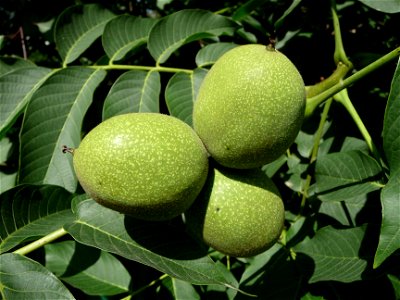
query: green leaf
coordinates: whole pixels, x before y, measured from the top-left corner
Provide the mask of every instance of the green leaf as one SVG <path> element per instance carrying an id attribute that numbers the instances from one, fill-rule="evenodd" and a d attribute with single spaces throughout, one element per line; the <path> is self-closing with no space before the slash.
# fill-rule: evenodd
<path id="1" fill-rule="evenodd" d="M 343 201 L 323 201 L 321 204 L 318 212 L 330 216 L 338 221 L 342 224 L 347 226 L 351 226 L 355 225 L 362 224 L 363 220 L 359 216 L 368 211 L 380 211 L 381 208 L 379 203 L 373 199 L 369 199 L 369 195 L 362 193 L 357 196 L 350 198 L 343 198 L 342 196 Z"/>
<path id="2" fill-rule="evenodd" d="M 74 241 L 64 241 L 64 242 L 49 244 L 45 246 L 46 260 L 46 267 L 58 277 L 65 282 L 89 295 L 98 295 L 102 296 L 109 295 L 115 295 L 129 291 L 129 285 L 131 280 L 131 276 L 119 260 L 112 255 L 108 253 L 92 247 L 85 246 Z"/>
<path id="3" fill-rule="evenodd" d="M 395 295 L 395 299 L 400 299 L 400 279 L 398 277 L 389 274 L 388 277 L 393 287 L 393 288 Z"/>
<path id="4" fill-rule="evenodd" d="M 358 256 L 365 231 L 365 227 L 357 227 L 349 229 L 336 229 L 330 226 L 326 226 L 318 231 L 312 239 L 308 238 L 294 247 L 294 251 L 304 253 L 310 262 L 304 265 L 305 269 L 312 271 L 312 275 L 309 281 L 311 283 L 322 281 L 328 281 L 351 282 L 362 279 L 362 275 L 367 266 L 367 261 Z"/>
<path id="5" fill-rule="evenodd" d="M 9 138 L 5 137 L 0 140 L 0 183 L 1 181 L 0 188 L 0 194 L 6 191 L 15 186 L 16 180 L 16 171 L 12 165 L 13 163 L 8 161 L 11 154 L 14 150 L 13 144 Z"/>
<path id="6" fill-rule="evenodd" d="M 315 296 L 310 293 L 309 293 L 305 294 L 305 295 L 301 297 L 301 300 L 324 300 L 325 298 L 321 296 Z"/>
<path id="7" fill-rule="evenodd" d="M 265 4 L 263 3 L 269 2 L 266 0 L 250 0 L 240 6 L 233 14 L 232 18 L 236 21 L 239 21 L 245 18 L 249 15 L 256 9 L 261 6 Z"/>
<path id="8" fill-rule="evenodd" d="M 9 190 L 0 195 L 0 253 L 3 253 L 13 248 L 23 242 L 44 236 L 60 228 L 65 224 L 73 221 L 73 215 L 71 211 L 71 205 L 72 195 L 61 187 L 53 186 L 42 186 L 22 185 Z"/>
<path id="9" fill-rule="evenodd" d="M 374 268 L 376 268 L 395 251 L 400 248 L 400 170 L 394 174 L 392 174 L 388 182 L 381 192 L 382 218 L 381 228 L 378 247 L 374 259 Z"/>
<path id="10" fill-rule="evenodd" d="M 200 296 L 195 289 L 192 284 L 186 281 L 180 280 L 175 278 L 167 277 L 164 281 L 163 279 L 163 284 L 169 291 L 174 300 L 185 300 L 189 299 L 194 300 L 201 300 Z"/>
<path id="11" fill-rule="evenodd" d="M 214 64 L 224 53 L 238 46 L 237 44 L 225 42 L 220 42 L 222 43 L 213 43 L 206 46 L 201 49 L 197 54 L 195 59 L 196 63 L 196 65 L 200 68 Z"/>
<path id="12" fill-rule="evenodd" d="M 124 73 L 118 78 L 111 88 L 105 100 L 103 108 L 103 120 L 119 114 L 134 112 L 159 112 L 159 97 L 161 88 L 160 77 L 159 73 L 154 71 L 147 72 L 143 71 L 132 70 Z"/>
<path id="13" fill-rule="evenodd" d="M 251 258 L 246 259 L 246 268 L 240 280 L 240 289 L 257 297 L 256 299 L 280 300 L 281 299 L 296 299 L 301 281 L 301 274 L 297 272 L 294 263 L 288 257 L 288 253 L 280 244 L 275 244 L 273 247 L 263 253 Z M 247 296 L 239 293 L 235 300 L 239 300 L 252 299 Z"/>
<path id="14" fill-rule="evenodd" d="M 61 283 L 57 277 L 37 262 L 26 257 L 17 254 L 7 253 L 0 256 L 0 291 L 4 299 L 17 299 L 22 300 L 41 299 L 45 300 L 46 299 L 52 300 L 57 299 L 75 299 L 65 286 Z"/>
<path id="15" fill-rule="evenodd" d="M 193 73 L 189 74 L 182 72 L 174 74 L 169 81 L 165 91 L 165 98 L 169 113 L 173 116 L 177 117 L 191 126 L 192 126 L 192 116 L 193 104 L 196 98 L 202 81 L 207 73 L 206 69 L 195 69 Z"/>
<path id="16" fill-rule="evenodd" d="M 72 192 L 76 189 L 76 180 L 72 165 L 72 156 L 62 154 L 62 146 L 77 147 L 80 140 L 81 126 L 84 115 L 92 101 L 93 93 L 98 84 L 102 81 L 106 74 L 105 70 L 96 70 L 78 67 L 63 69 L 51 76 L 32 97 L 26 110 L 21 131 L 20 166 L 18 177 L 18 183 L 53 184 L 61 186 Z"/>
<path id="17" fill-rule="evenodd" d="M 286 164 L 287 160 L 287 156 L 283 154 L 278 158 L 272 162 L 262 166 L 262 170 L 266 173 L 269 178 L 273 177 L 278 170 L 284 165 Z"/>
<path id="18" fill-rule="evenodd" d="M 2 76 L 7 73 L 14 71 L 21 68 L 34 67 L 35 65 L 34 63 L 28 60 L 18 57 L 11 57 L 3 56 L 1 57 L 0 58 L 0 76 Z"/>
<path id="19" fill-rule="evenodd" d="M 400 107 L 400 60 L 399 60 L 394 76 L 393 76 L 390 93 L 386 108 L 384 119 L 384 123 L 382 135 L 383 135 L 383 147 L 391 172 L 395 172 L 400 170 L 400 113 L 399 115 Z"/>
<path id="20" fill-rule="evenodd" d="M 18 68 L 0 77 L 0 91 L 1 89 L 0 98 L 1 107 L 0 114 L 0 138 L 4 135 L 7 130 L 11 127 L 23 111 L 26 105 L 32 96 L 32 95 L 43 83 L 51 73 L 50 69 L 38 67 L 26 67 L 22 68 Z"/>
<path id="21" fill-rule="evenodd" d="M 83 52 L 89 48 L 96 39 L 102 35 L 104 28 L 109 21 L 115 17 L 113 13 L 96 4 L 89 4 L 87 5 L 79 5 L 73 6 L 65 10 L 56 20 L 54 37 L 57 48 L 62 59 L 64 66 L 76 60 Z"/>
<path id="22" fill-rule="evenodd" d="M 324 201 L 339 201 L 343 200 L 380 189 L 382 185 L 379 181 L 382 177 L 382 169 L 375 159 L 361 151 L 355 150 L 355 151 L 332 153 L 321 157 L 317 160 L 315 172 L 316 186 L 316 191 L 320 194 L 319 198 Z"/>
<path id="23" fill-rule="evenodd" d="M 111 63 L 122 59 L 130 51 L 146 43 L 151 29 L 157 21 L 157 19 L 136 17 L 127 15 L 121 15 L 108 22 L 104 29 L 104 32 L 102 36 L 102 43 L 105 51 L 110 60 Z"/>
<path id="24" fill-rule="evenodd" d="M 276 29 L 280 28 L 287 16 L 299 5 L 302 0 L 293 0 L 292 4 L 290 6 L 279 19 L 275 22 L 274 26 Z"/>
<path id="25" fill-rule="evenodd" d="M 378 11 L 386 13 L 396 13 L 400 12 L 400 0 L 385 0 L 381 1 L 373 0 L 359 0 L 359 1 L 368 6 Z"/>
<path id="26" fill-rule="evenodd" d="M 191 238 L 186 235 L 183 226 L 178 226 L 172 222 L 151 222 L 139 221 L 102 206 L 89 199 L 77 203 L 76 211 L 77 219 L 73 224 L 66 226 L 66 230 L 79 242 L 107 251 L 138 262 L 156 269 L 173 277 L 196 284 L 220 284 L 229 287 L 236 288 L 238 283 L 227 280 L 229 271 L 215 263 L 206 254 Z"/>
<path id="27" fill-rule="evenodd" d="M 215 14 L 205 10 L 195 9 L 185 9 L 177 12 L 165 17 L 154 26 L 150 32 L 148 43 L 148 48 L 152 56 L 156 61 L 157 64 L 162 64 L 168 59 L 173 52 L 183 45 L 193 41 L 209 37 L 224 35 L 232 35 L 237 25 L 229 19 L 223 16 Z"/>
<path id="28" fill-rule="evenodd" d="M 347 136 L 343 142 L 343 143 L 341 147 L 340 152 L 346 152 L 350 151 L 357 150 L 367 153 L 368 153 L 369 149 L 367 144 L 364 140 L 352 137 Z"/>

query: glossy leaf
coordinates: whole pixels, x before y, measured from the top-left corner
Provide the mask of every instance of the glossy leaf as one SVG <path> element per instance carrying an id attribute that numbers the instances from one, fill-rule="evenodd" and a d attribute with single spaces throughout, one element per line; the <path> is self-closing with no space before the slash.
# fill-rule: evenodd
<path id="1" fill-rule="evenodd" d="M 196 65 L 200 68 L 214 64 L 224 53 L 238 46 L 239 45 L 232 43 L 223 42 L 219 43 L 213 43 L 206 46 L 201 49 L 197 54 L 195 59 L 196 63 Z"/>
<path id="2" fill-rule="evenodd" d="M 95 248 L 82 245 L 73 241 L 65 241 L 63 242 L 49 244 L 45 246 L 46 260 L 46 267 L 62 280 L 89 295 L 98 295 L 102 296 L 109 295 L 115 295 L 129 291 L 129 285 L 131 280 L 131 276 L 119 260 L 112 255 L 108 253 Z"/>
<path id="3" fill-rule="evenodd" d="M 65 224 L 73 221 L 73 215 L 71 211 L 71 205 L 72 195 L 61 187 L 53 186 L 40 186 L 24 185 L 15 187 L 0 195 L 0 253 L 3 253 L 15 247 L 23 242 L 44 236 L 60 228 Z"/>
<path id="4" fill-rule="evenodd" d="M 94 41 L 102 35 L 105 26 L 111 19 L 115 17 L 113 13 L 96 4 L 90 4 L 86 5 L 81 5 L 73 6 L 65 10 L 58 18 L 55 25 L 55 42 L 60 55 L 65 65 L 70 63 L 77 59 L 80 55 L 90 47 Z"/>
<path id="5" fill-rule="evenodd" d="M 0 76 L 1 76 L 7 73 L 12 72 L 18 69 L 30 67 L 34 67 L 35 65 L 34 63 L 28 60 L 18 57 L 11 57 L 3 56 L 5 57 L 0 57 Z"/>
<path id="6" fill-rule="evenodd" d="M 154 268 L 175 278 L 197 284 L 219 284 L 235 288 L 238 283 L 228 280 L 230 273 L 225 268 L 214 263 L 194 241 L 186 235 L 183 228 L 172 223 L 166 222 L 149 222 L 139 221 L 99 205 L 91 199 L 88 199 L 77 203 L 76 211 L 77 219 L 73 224 L 66 226 L 66 230 L 79 242 L 104 250 L 141 263 Z"/>
<path id="7" fill-rule="evenodd" d="M 375 159 L 361 151 L 351 151 L 345 152 L 332 153 L 321 157 L 317 160 L 315 172 L 316 186 L 316 191 L 320 194 L 319 198 L 324 201 L 339 201 L 380 189 L 382 185 L 379 181 L 382 176 L 382 169 Z"/>
<path id="8" fill-rule="evenodd" d="M 193 73 L 189 74 L 182 72 L 174 74 L 169 81 L 165 91 L 165 98 L 169 113 L 173 116 L 177 117 L 191 126 L 192 126 L 192 117 L 193 105 L 196 98 L 202 81 L 207 73 L 206 69 L 195 69 Z"/>
<path id="9" fill-rule="evenodd" d="M 121 60 L 130 51 L 146 43 L 147 41 L 150 30 L 157 21 L 157 19 L 145 18 L 138 17 L 127 15 L 121 15 L 108 22 L 104 29 L 104 32 L 102 36 L 102 43 L 105 51 L 111 62 Z"/>
<path id="10" fill-rule="evenodd" d="M 33 96 L 25 112 L 21 134 L 19 183 L 48 184 L 53 184 L 61 186 L 72 192 L 75 190 L 77 184 L 72 165 L 72 156 L 62 154 L 62 146 L 77 147 L 80 141 L 81 125 L 85 113 L 92 101 L 93 93 L 97 86 L 103 79 L 106 71 L 77 67 L 71 67 L 59 71 L 49 78 Z"/>
<path id="11" fill-rule="evenodd" d="M 5 299 L 17 299 L 22 300 L 41 299 L 45 300 L 64 299 L 75 299 L 65 286 L 60 281 L 57 277 L 39 263 L 26 257 L 16 254 L 9 253 L 0 255 L 0 290 Z"/>
<path id="12" fill-rule="evenodd" d="M 148 43 L 148 48 L 153 58 L 156 60 L 157 64 L 162 64 L 168 59 L 173 52 L 183 45 L 193 41 L 208 37 L 224 35 L 232 35 L 237 25 L 229 19 L 223 16 L 215 14 L 205 10 L 193 9 L 185 9 L 177 12 L 165 17 L 154 26 L 150 32 Z"/>
<path id="13" fill-rule="evenodd" d="M 0 77 L 0 101 L 1 105 L 0 116 L 0 138 L 4 135 L 8 128 L 10 128 L 23 111 L 25 108 L 32 95 L 48 77 L 51 73 L 50 69 L 38 67 L 25 67 L 23 68 L 19 68 Z"/>
<path id="14" fill-rule="evenodd" d="M 375 0 L 359 0 L 359 1 L 368 6 L 378 11 L 386 13 L 396 13 L 400 12 L 400 0 L 383 0 L 379 1 Z"/>
<path id="15" fill-rule="evenodd" d="M 357 227 L 349 229 L 336 229 L 330 226 L 327 226 L 317 231 L 313 238 L 308 238 L 294 247 L 295 251 L 306 255 L 308 261 L 303 267 L 313 273 L 309 281 L 311 283 L 322 281 L 328 281 L 351 282 L 363 279 L 362 275 L 367 266 L 367 261 L 359 256 L 362 241 L 364 237 L 365 227 Z"/>
<path id="16" fill-rule="evenodd" d="M 400 170 L 393 174 L 392 174 L 387 184 L 382 190 L 381 194 L 382 216 L 381 228 L 378 247 L 375 255 L 374 264 L 375 268 L 382 264 L 382 262 L 394 252 L 400 248 Z"/>
<path id="17" fill-rule="evenodd" d="M 147 72 L 143 71 L 132 70 L 122 74 L 112 86 L 105 100 L 103 108 L 103 120 L 119 114 L 134 112 L 159 112 L 159 99 L 161 86 L 159 73 L 154 71 Z"/>
<path id="18" fill-rule="evenodd" d="M 400 113 L 399 115 L 400 107 L 400 61 L 399 61 L 394 75 L 392 81 L 390 93 L 386 108 L 384 119 L 384 125 L 382 134 L 383 136 L 383 146 L 384 150 L 391 172 L 395 172 L 400 170 Z"/>

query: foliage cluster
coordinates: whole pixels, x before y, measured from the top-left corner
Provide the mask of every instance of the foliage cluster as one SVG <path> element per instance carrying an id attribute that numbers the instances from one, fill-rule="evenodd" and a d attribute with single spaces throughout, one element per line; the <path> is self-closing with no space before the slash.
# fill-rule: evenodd
<path id="1" fill-rule="evenodd" d="M 3 34 L 0 38 L 0 290 L 3 299 L 131 299 L 249 299 L 256 294 L 259 299 L 400 299 L 400 112 L 400 68 L 398 62 L 400 39 L 398 35 L 400 5 L 398 0 L 376 1 L 272 1 L 252 0 L 240 3 L 233 1 L 112 1 L 49 2 L 6 0 L 0 7 Z M 238 44 L 271 42 L 295 63 L 308 86 L 306 120 L 295 142 L 283 157 L 262 168 L 276 183 L 284 199 L 286 211 L 286 227 L 279 242 L 268 251 L 247 259 L 226 257 L 211 249 L 204 251 L 187 234 L 180 218 L 165 222 L 143 222 L 102 207 L 86 196 L 77 183 L 70 156 L 62 154 L 63 145 L 77 148 L 83 135 L 104 119 L 126 112 L 158 112 L 173 115 L 191 125 L 193 104 L 199 87 L 210 66 L 225 52 Z"/>

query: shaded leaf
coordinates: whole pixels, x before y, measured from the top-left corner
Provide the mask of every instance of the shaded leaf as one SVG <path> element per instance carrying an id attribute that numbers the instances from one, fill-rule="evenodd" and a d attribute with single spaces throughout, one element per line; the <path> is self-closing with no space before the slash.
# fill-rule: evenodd
<path id="1" fill-rule="evenodd" d="M 15 151 L 13 144 L 7 137 L 3 137 L 5 138 L 0 139 L 0 183 L 1 181 L 0 188 L 0 194 L 11 188 L 15 186 L 16 180 L 16 171 L 12 165 L 13 164 L 8 162 L 10 152 Z"/>
<path id="2" fill-rule="evenodd" d="M 388 277 L 393 287 L 394 293 L 395 293 L 395 297 L 396 299 L 400 299 L 400 279 L 398 277 L 389 274 Z"/>
<path id="3" fill-rule="evenodd" d="M 214 64 L 224 53 L 238 46 L 237 44 L 225 42 L 220 42 L 222 43 L 213 43 L 206 46 L 201 49 L 197 54 L 195 59 L 196 63 L 196 65 L 200 68 Z"/>
<path id="4" fill-rule="evenodd" d="M 72 62 L 78 58 L 83 52 L 89 48 L 96 39 L 102 35 L 105 26 L 114 17 L 113 13 L 96 4 L 90 4 L 86 5 L 79 5 L 73 6 L 65 10 L 56 20 L 54 37 L 56 45 L 64 65 Z"/>
<path id="5" fill-rule="evenodd" d="M 382 135 L 383 135 L 383 147 L 391 172 L 395 172 L 400 170 L 400 113 L 399 115 L 400 107 L 400 61 L 399 61 L 394 75 L 392 81 L 390 93 L 387 104 L 384 119 L 384 123 Z"/>
<path id="6" fill-rule="evenodd" d="M 71 205 L 72 195 L 61 187 L 53 186 L 40 186 L 24 185 L 15 187 L 0 195 L 0 253 L 3 253 L 13 248 L 23 242 L 44 236 L 60 228 L 65 224 L 73 221 L 73 215 L 71 211 Z"/>
<path id="7" fill-rule="evenodd" d="M 368 153 L 369 149 L 367 144 L 364 140 L 352 137 L 347 136 L 343 142 L 343 143 L 341 147 L 340 152 L 346 152 L 350 151 L 357 150 L 367 153 Z"/>
<path id="8" fill-rule="evenodd" d="M 319 209 L 319 213 L 325 214 L 335 219 L 344 225 L 350 226 L 357 225 L 361 225 L 365 220 L 362 219 L 361 216 L 369 211 L 380 211 L 381 208 L 378 202 L 373 199 L 369 199 L 369 195 L 361 194 L 357 196 L 352 198 L 347 198 L 343 201 L 323 201 Z"/>
<path id="9" fill-rule="evenodd" d="M 294 251 L 304 253 L 310 260 L 309 264 L 305 264 L 304 268 L 312 271 L 312 275 L 309 281 L 311 283 L 322 281 L 329 281 L 350 282 L 362 279 L 362 274 L 367 266 L 367 261 L 359 257 L 359 253 L 362 241 L 364 237 L 365 227 L 357 227 L 349 229 L 336 229 L 330 226 L 326 226 L 318 231 L 312 239 L 307 238 L 302 242 L 298 244 L 294 247 Z"/>
<path id="10" fill-rule="evenodd" d="M 299 5 L 302 0 L 293 0 L 292 4 L 289 7 L 277 21 L 275 22 L 274 26 L 276 29 L 280 28 L 287 16 Z"/>
<path id="11" fill-rule="evenodd" d="M 62 242 L 49 244 L 45 246 L 46 260 L 46 267 L 61 279 L 76 288 L 81 290 L 88 295 L 115 295 L 129 291 L 129 285 L 131 280 L 131 276 L 119 260 L 112 255 L 108 253 L 92 247 L 88 247 L 73 241 L 66 241 Z"/>
<path id="12" fill-rule="evenodd" d="M 21 68 L 34 67 L 35 65 L 34 63 L 28 60 L 18 57 L 11 57 L 3 56 L 1 57 L 0 58 L 0 76 L 4 75 L 5 74 L 16 70 Z"/>
<path id="13" fill-rule="evenodd" d="M 296 146 L 297 144 L 297 149 L 301 155 L 301 156 L 306 158 L 310 158 L 313 148 L 315 140 L 315 132 L 313 133 L 308 133 L 304 131 L 300 131 L 297 136 L 295 140 Z M 330 128 L 332 124 L 332 122 L 325 122 L 321 136 L 323 137 L 325 134 Z M 320 139 L 320 144 L 324 143 L 324 139 Z M 318 154 L 321 155 L 320 151 Z"/>
<path id="14" fill-rule="evenodd" d="M 170 115 L 177 117 L 191 126 L 192 126 L 192 118 L 193 104 L 196 98 L 201 84 L 207 72 L 205 69 L 195 69 L 193 73 L 189 74 L 182 72 L 174 74 L 169 81 L 165 91 L 165 96 L 166 102 Z"/>
<path id="15" fill-rule="evenodd" d="M 388 182 L 381 192 L 382 218 L 381 228 L 378 247 L 375 255 L 374 266 L 376 268 L 395 251 L 400 248 L 400 169 L 396 174 L 392 174 Z"/>
<path id="16" fill-rule="evenodd" d="M 321 157 L 317 160 L 315 172 L 316 186 L 316 191 L 320 193 L 319 198 L 324 201 L 339 201 L 380 189 L 382 185 L 379 181 L 382 177 L 382 170 L 377 161 L 370 156 L 360 151 L 355 151 L 332 153 Z"/>
<path id="17" fill-rule="evenodd" d="M 223 16 L 215 14 L 205 10 L 195 9 L 185 9 L 177 12 L 165 17 L 154 26 L 150 32 L 148 43 L 148 48 L 153 58 L 156 60 L 157 64 L 162 64 L 168 59 L 173 52 L 183 45 L 193 41 L 209 37 L 224 35 L 233 35 L 236 25 L 236 23 Z"/>
<path id="18" fill-rule="evenodd" d="M 285 155 L 281 155 L 281 156 L 272 162 L 262 166 L 262 170 L 266 173 L 269 178 L 273 177 L 278 170 L 287 162 L 287 156 Z"/>
<path id="19" fill-rule="evenodd" d="M 301 297 L 301 300 L 324 300 L 324 297 L 320 296 L 315 296 L 310 293 L 309 293 L 305 294 L 305 295 Z"/>
<path id="20" fill-rule="evenodd" d="M 38 67 L 25 67 L 23 68 L 19 68 L 0 77 L 0 101 L 1 105 L 0 114 L 0 138 L 4 135 L 7 130 L 12 126 L 18 117 L 24 110 L 33 93 L 41 86 L 51 73 L 50 69 Z"/>
<path id="21" fill-rule="evenodd" d="M 288 258 L 288 254 L 281 245 L 275 244 L 273 247 L 261 254 L 246 260 L 247 266 L 240 280 L 240 289 L 252 295 L 256 295 L 257 299 L 279 300 L 282 299 L 297 299 L 297 296 L 301 281 L 301 274 L 297 272 L 294 263 Z M 234 298 L 238 300 L 250 299 L 247 295 L 239 294 Z"/>
<path id="22" fill-rule="evenodd" d="M 235 21 L 239 21 L 245 18 L 249 15 L 256 9 L 261 6 L 265 3 L 269 1 L 266 0 L 250 0 L 240 6 L 233 14 L 232 17 Z"/>
<path id="23" fill-rule="evenodd" d="M 158 21 L 157 19 L 136 17 L 128 15 L 122 15 L 113 19 L 105 26 L 103 35 L 102 36 L 102 43 L 105 51 L 111 62 L 117 61 L 125 57 L 128 52 L 146 43 L 148 38 L 149 33 L 154 24 Z"/>
<path id="24" fill-rule="evenodd" d="M 400 0 L 386 0 L 382 1 L 372 0 L 359 0 L 359 1 L 368 6 L 378 11 L 388 13 L 396 13 L 400 12 Z"/>
<path id="25" fill-rule="evenodd" d="M 62 146 L 77 147 L 80 141 L 81 126 L 83 118 L 92 100 L 94 90 L 105 76 L 105 71 L 78 67 L 73 67 L 61 70 L 50 77 L 33 96 L 25 112 L 21 134 L 19 183 L 48 184 L 55 184 L 63 187 L 72 192 L 76 189 L 76 180 L 72 165 L 72 156 L 62 154 Z"/>
<path id="26" fill-rule="evenodd" d="M 164 281 L 163 279 L 163 284 L 169 291 L 174 300 L 185 300 L 189 299 L 194 300 L 201 300 L 200 296 L 195 289 L 192 284 L 186 281 L 180 280 L 175 278 L 167 277 Z"/>
<path id="27" fill-rule="evenodd" d="M 57 299 L 75 299 L 65 286 L 61 283 L 57 277 L 37 262 L 26 257 L 16 254 L 9 253 L 0 255 L 0 289 L 5 299 L 18 299 L 22 300 L 41 299 L 45 300 L 46 299 L 52 300 Z"/>
<path id="28" fill-rule="evenodd" d="M 141 263 L 154 268 L 175 278 L 197 284 L 219 284 L 235 288 L 237 283 L 228 280 L 230 273 L 223 267 L 213 262 L 206 254 L 206 249 L 202 249 L 190 238 L 186 234 L 183 227 L 170 222 L 151 222 L 139 221 L 102 206 L 89 199 L 77 203 L 76 211 L 77 219 L 73 224 L 66 226 L 66 230 L 78 241 Z"/>
<path id="29" fill-rule="evenodd" d="M 103 108 L 103 120 L 107 119 L 113 116 L 126 113 L 137 112 L 159 112 L 159 97 L 161 88 L 160 77 L 159 73 L 154 71 L 147 72 L 143 71 L 132 70 L 124 73 L 118 78 L 111 88 L 105 100 Z"/>

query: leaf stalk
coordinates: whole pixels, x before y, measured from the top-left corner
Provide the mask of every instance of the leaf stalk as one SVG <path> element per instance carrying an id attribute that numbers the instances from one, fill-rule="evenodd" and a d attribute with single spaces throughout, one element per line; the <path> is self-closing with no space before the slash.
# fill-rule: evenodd
<path id="1" fill-rule="evenodd" d="M 132 65 L 128 65 L 108 64 L 110 65 L 106 65 L 88 66 L 91 68 L 107 70 L 137 70 L 152 71 L 156 71 L 170 73 L 174 73 L 183 72 L 188 74 L 192 74 L 193 70 L 189 69 L 177 68 L 166 67 L 160 66 L 148 66 Z"/>
<path id="2" fill-rule="evenodd" d="M 352 118 L 359 130 L 368 146 L 369 149 L 375 158 L 376 159 L 380 162 L 382 162 L 382 160 L 378 150 L 373 141 L 366 127 L 361 119 L 350 98 L 349 97 L 347 89 L 345 89 L 335 95 L 334 99 L 343 105 Z"/>
<path id="3" fill-rule="evenodd" d="M 307 117 L 311 116 L 314 110 L 322 103 L 342 90 L 348 87 L 364 77 L 370 73 L 376 70 L 392 60 L 398 57 L 400 53 L 400 46 L 375 61 L 362 69 L 353 74 L 347 78 L 341 80 L 336 84 L 324 91 L 317 95 L 307 99 L 307 103 L 305 115 Z"/>
<path id="4" fill-rule="evenodd" d="M 310 162 L 310 166 L 317 158 L 319 149 L 320 141 L 321 141 L 324 130 L 324 126 L 327 119 L 331 104 L 332 104 L 333 98 L 331 98 L 325 103 L 324 107 L 319 124 L 315 137 L 315 138 L 311 155 Z M 303 189 L 300 210 L 300 215 L 302 215 L 306 202 L 307 197 L 308 199 L 308 190 L 311 184 L 312 177 L 309 173 L 306 178 L 306 181 Z"/>
<path id="5" fill-rule="evenodd" d="M 67 234 L 67 230 L 66 232 L 63 227 L 33 242 L 25 246 L 14 251 L 13 253 L 23 255 L 25 255 L 33 251 L 38 249 L 51 242 L 58 239 L 63 236 Z"/>

